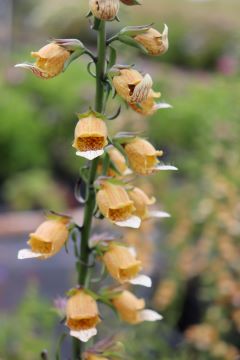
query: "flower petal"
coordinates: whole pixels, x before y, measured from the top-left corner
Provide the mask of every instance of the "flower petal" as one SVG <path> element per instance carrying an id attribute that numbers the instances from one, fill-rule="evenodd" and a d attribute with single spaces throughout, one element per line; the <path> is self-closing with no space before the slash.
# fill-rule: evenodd
<path id="1" fill-rule="evenodd" d="M 149 217 L 152 218 L 168 218 L 172 216 L 168 213 L 163 211 L 153 210 L 151 211 L 149 211 Z"/>
<path id="2" fill-rule="evenodd" d="M 160 171 L 160 170 L 165 171 L 169 170 L 173 171 L 177 171 L 178 169 L 177 167 L 169 165 L 158 165 L 155 169 L 155 170 Z"/>
<path id="3" fill-rule="evenodd" d="M 156 111 L 162 109 L 166 109 L 173 108 L 173 106 L 167 103 L 161 102 L 154 105 L 154 110 Z"/>
<path id="4" fill-rule="evenodd" d="M 152 322 L 161 320 L 163 319 L 162 315 L 161 315 L 158 313 L 152 310 L 145 309 L 140 312 L 140 317 L 142 321 L 148 321 Z"/>
<path id="5" fill-rule="evenodd" d="M 23 68 L 29 70 L 35 75 L 40 78 L 45 79 L 46 79 L 50 76 L 48 74 L 33 64 L 27 63 L 22 63 L 20 64 L 16 64 L 15 67 Z"/>
<path id="6" fill-rule="evenodd" d="M 126 227 L 138 229 L 139 228 L 141 224 L 141 220 L 140 218 L 136 216 L 133 216 L 128 219 L 127 220 L 118 222 L 113 222 L 117 225 L 121 227 Z"/>
<path id="7" fill-rule="evenodd" d="M 152 281 L 150 277 L 145 275 L 138 275 L 137 277 L 129 281 L 131 284 L 136 285 L 144 286 L 150 288 L 152 285 Z"/>
<path id="8" fill-rule="evenodd" d="M 78 339 L 83 342 L 88 342 L 91 338 L 97 334 L 97 329 L 95 328 L 90 328 L 92 329 L 77 331 L 70 331 L 70 336 L 74 337 Z"/>
<path id="9" fill-rule="evenodd" d="M 42 256 L 42 254 L 38 253 L 36 253 L 32 251 L 29 249 L 23 249 L 18 252 L 18 259 L 21 260 L 26 259 L 37 258 Z"/>
<path id="10" fill-rule="evenodd" d="M 100 156 L 104 153 L 104 152 L 103 148 L 102 150 L 90 151 L 83 152 L 79 151 L 76 152 L 77 157 L 78 156 L 83 157 L 89 160 L 92 160 Z"/>

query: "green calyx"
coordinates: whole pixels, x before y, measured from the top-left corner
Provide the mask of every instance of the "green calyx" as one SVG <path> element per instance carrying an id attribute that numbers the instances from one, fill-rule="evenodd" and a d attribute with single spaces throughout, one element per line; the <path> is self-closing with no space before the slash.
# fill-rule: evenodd
<path id="1" fill-rule="evenodd" d="M 81 119 L 86 118 L 92 116 L 93 116 L 100 119 L 105 120 L 107 120 L 107 117 L 105 115 L 94 110 L 90 107 L 89 111 L 84 113 L 77 113 L 78 120 L 79 119 Z"/>

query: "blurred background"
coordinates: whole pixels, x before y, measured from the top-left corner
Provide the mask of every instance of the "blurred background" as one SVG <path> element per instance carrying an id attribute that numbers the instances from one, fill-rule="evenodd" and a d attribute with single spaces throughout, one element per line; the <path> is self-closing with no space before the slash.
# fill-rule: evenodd
<path id="1" fill-rule="evenodd" d="M 165 150 L 166 160 L 180 169 L 177 174 L 161 174 L 138 181 L 150 194 L 154 193 L 164 209 L 172 214 L 172 218 L 158 224 L 146 223 L 141 232 L 128 231 L 125 236 L 129 243 L 137 246 L 144 264 L 154 281 L 153 289 L 138 294 L 148 297 L 149 305 L 162 313 L 165 320 L 157 324 L 144 324 L 135 328 L 125 327 L 127 354 L 133 359 L 167 360 L 171 359 L 184 360 L 239 359 L 240 349 L 240 190 L 240 74 L 239 70 L 240 56 L 239 0 L 147 0 L 143 6 L 129 7 L 122 5 L 120 15 L 122 23 L 109 23 L 109 35 L 126 25 L 139 25 L 154 22 L 157 29 L 162 31 L 164 22 L 169 26 L 170 50 L 161 58 L 150 58 L 124 45 L 114 44 L 119 51 L 119 63 L 135 63 L 138 68 L 151 73 L 157 90 L 161 91 L 162 98 L 173 105 L 173 110 L 162 110 L 147 120 L 129 110 L 123 111 L 119 122 L 111 126 L 113 132 L 119 129 L 144 130 L 156 147 Z M 20 262 L 16 260 L 17 251 L 24 246 L 28 232 L 33 230 L 43 219 L 42 209 L 67 212 L 78 207 L 73 195 L 73 187 L 78 177 L 80 163 L 71 147 L 77 112 L 84 112 L 94 100 L 94 84 L 86 70 L 87 58 L 83 57 L 72 65 L 65 74 L 46 82 L 12 66 L 16 63 L 31 60 L 29 52 L 38 50 L 50 38 L 78 37 L 94 51 L 95 35 L 89 28 L 89 22 L 85 17 L 89 1 L 73 0 L 0 0 L 0 46 L 1 50 L 0 77 L 0 152 L 1 156 L 0 183 L 0 360 L 37 360 L 42 349 L 47 348 L 51 354 L 60 328 L 59 321 L 53 309 L 53 300 L 75 284 L 73 258 L 63 252 L 47 262 L 30 261 Z M 113 112 L 117 105 L 114 101 L 108 110 Z M 113 323 L 114 313 L 107 316 Z M 108 332 L 107 319 L 103 331 Z"/>

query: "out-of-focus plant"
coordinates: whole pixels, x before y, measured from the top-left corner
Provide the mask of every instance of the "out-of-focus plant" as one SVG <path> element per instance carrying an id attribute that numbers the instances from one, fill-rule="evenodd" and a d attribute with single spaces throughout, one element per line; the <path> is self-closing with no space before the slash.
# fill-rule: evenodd
<path id="1" fill-rule="evenodd" d="M 115 35 L 108 38 L 106 30 L 107 22 L 117 20 L 120 6 L 130 6 L 139 5 L 138 0 L 89 0 L 89 16 L 92 21 L 92 28 L 97 33 L 97 54 L 93 53 L 79 39 L 54 39 L 39 50 L 31 53 L 35 61 L 17 64 L 16 67 L 30 70 L 36 77 L 49 81 L 67 70 L 71 63 L 83 55 L 88 55 L 89 61 L 87 68 L 90 76 L 95 79 L 96 92 L 94 104 L 85 113 L 77 114 L 77 121 L 72 145 L 78 157 L 89 160 L 80 167 L 80 176 L 75 188 L 75 196 L 78 202 L 84 205 L 84 211 L 82 225 L 76 222 L 68 216 L 52 211 L 47 215 L 47 219 L 34 232 L 29 235 L 28 248 L 19 250 L 18 259 L 36 258 L 46 260 L 57 254 L 64 245 L 68 253 L 68 239 L 73 240 L 76 261 L 77 285 L 66 293 L 66 297 L 59 304 L 64 313 L 64 321 L 72 340 L 72 360 L 108 359 L 112 360 L 121 359 L 125 356 L 115 338 L 105 339 L 89 347 L 84 346 L 95 335 L 102 320 L 98 303 L 104 304 L 115 312 L 126 323 L 136 325 L 146 321 L 155 322 L 163 318 L 157 311 L 148 309 L 145 300 L 136 296 L 129 288 L 129 284 L 151 287 L 152 282 L 150 277 L 142 273 L 143 266 L 135 250 L 113 233 L 109 235 L 102 233 L 93 236 L 92 232 L 93 218 L 108 220 L 109 224 L 138 230 L 144 221 L 169 217 L 169 213 L 151 208 L 156 200 L 134 184 L 134 180 L 137 175 L 151 175 L 168 170 L 177 170 L 177 168 L 159 161 L 164 152 L 157 149 L 138 132 L 121 131 L 112 136 L 109 131 L 108 122 L 117 119 L 121 112 L 121 105 L 113 115 L 109 114 L 108 101 L 111 95 L 113 99 L 118 95 L 126 105 L 142 115 L 149 115 L 172 106 L 159 99 L 162 95 L 154 90 L 152 77 L 148 74 L 143 74 L 131 65 L 117 65 L 118 52 L 115 45 L 117 41 L 140 50 L 145 54 L 157 56 L 165 54 L 168 49 L 168 28 L 166 24 L 161 32 L 149 25 L 137 26 L 126 26 Z M 104 286 L 103 281 L 106 274 L 116 282 L 111 286 Z M 54 358 L 59 360 L 61 356 L 61 341 L 66 335 L 64 331 Z M 97 278 L 91 276 L 97 262 L 101 268 Z M 69 95 L 67 89 L 63 88 L 64 97 Z M 97 283 L 96 290 L 92 283 Z M 48 359 L 47 353 L 44 357 Z"/>
<path id="2" fill-rule="evenodd" d="M 15 174 L 14 178 L 9 178 L 4 185 L 3 190 L 4 195 L 4 199 L 9 205 L 12 209 L 17 210 L 27 210 L 31 208 L 49 208 L 62 209 L 66 208 L 66 197 L 59 186 L 55 183 L 48 172 L 41 170 L 30 170 L 23 173 Z"/>
<path id="3" fill-rule="evenodd" d="M 51 304 L 42 298 L 35 284 L 33 283 L 27 288 L 26 293 L 21 301 L 17 310 L 15 310 L 11 313 L 0 313 L 0 319 L 1 323 L 0 332 L 0 356 L 2 359 L 13 360 L 31 360 L 36 359 L 36 353 L 40 353 L 44 347 L 51 348 L 51 341 L 54 337 L 53 327 L 56 321 L 56 314 L 51 309 Z"/>

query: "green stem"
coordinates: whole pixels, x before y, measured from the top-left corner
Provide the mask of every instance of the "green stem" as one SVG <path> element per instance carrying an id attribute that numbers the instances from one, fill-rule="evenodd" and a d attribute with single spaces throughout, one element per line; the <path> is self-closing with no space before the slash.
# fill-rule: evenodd
<path id="1" fill-rule="evenodd" d="M 80 253 L 78 265 L 78 284 L 81 286 L 87 286 L 86 282 L 89 268 L 88 267 L 89 258 L 90 252 L 88 245 L 91 229 L 92 224 L 93 214 L 95 207 L 96 200 L 95 195 L 94 183 L 96 176 L 98 164 L 99 159 L 97 158 L 92 161 L 90 169 L 88 181 L 87 185 L 88 189 L 88 198 L 84 210 L 84 217 L 82 230 L 81 235 Z M 103 81 L 105 77 L 106 65 L 106 31 L 105 22 L 101 21 L 98 28 L 98 57 L 96 61 L 96 89 L 95 110 L 101 113 L 103 109 L 104 105 L 104 90 Z M 73 339 L 73 353 L 74 355 L 73 360 L 80 360 L 83 350 L 83 345 L 78 339 Z"/>

